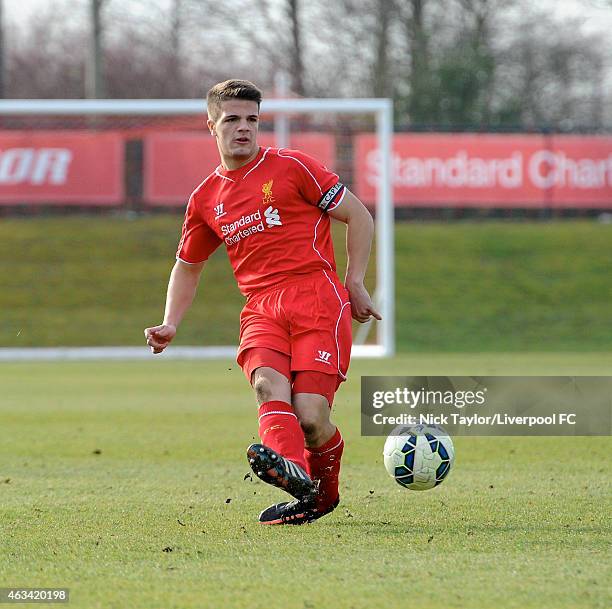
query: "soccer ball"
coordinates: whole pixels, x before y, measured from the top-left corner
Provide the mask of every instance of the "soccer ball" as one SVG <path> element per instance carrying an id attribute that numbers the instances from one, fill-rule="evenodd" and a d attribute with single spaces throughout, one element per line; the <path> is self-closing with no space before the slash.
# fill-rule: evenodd
<path id="1" fill-rule="evenodd" d="M 388 473 L 403 487 L 413 490 L 427 490 L 440 484 L 446 477 L 451 469 L 454 459 L 454 448 L 451 438 L 443 428 L 435 425 L 422 425 L 404 426 L 400 425 L 394 429 L 385 442 L 383 453 L 384 457 L 384 463 Z"/>

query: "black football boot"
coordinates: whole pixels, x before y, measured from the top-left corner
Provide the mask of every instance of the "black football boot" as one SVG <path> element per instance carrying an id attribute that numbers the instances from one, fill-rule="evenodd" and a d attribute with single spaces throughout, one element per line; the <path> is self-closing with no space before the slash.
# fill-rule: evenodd
<path id="1" fill-rule="evenodd" d="M 269 525 L 277 525 L 284 524 L 299 525 L 312 522 L 333 511 L 339 505 L 339 498 L 325 510 L 319 510 L 313 506 L 313 501 L 307 502 L 297 500 L 276 504 L 271 506 L 262 512 L 259 517 L 259 523 Z"/>
<path id="2" fill-rule="evenodd" d="M 284 490 L 297 499 L 313 503 L 317 491 L 317 487 L 304 470 L 293 462 L 283 457 L 270 448 L 262 444 L 251 444 L 247 450 L 247 457 L 250 466 L 254 473 L 263 481 Z"/>

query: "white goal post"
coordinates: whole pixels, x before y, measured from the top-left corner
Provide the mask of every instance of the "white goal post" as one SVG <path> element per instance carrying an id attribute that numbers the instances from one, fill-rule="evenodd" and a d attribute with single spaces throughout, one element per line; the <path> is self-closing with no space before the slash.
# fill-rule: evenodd
<path id="1" fill-rule="evenodd" d="M 353 357 L 390 357 L 395 353 L 394 218 L 391 179 L 393 109 L 391 99 L 357 99 L 271 99 L 262 101 L 261 112 L 274 116 L 277 145 L 283 146 L 286 133 L 286 117 L 295 114 L 330 114 L 369 115 L 375 118 L 377 147 L 379 152 L 378 184 L 376 190 L 376 285 L 374 299 L 383 319 L 376 323 L 376 341 L 372 344 L 359 344 L 368 331 L 357 334 L 352 353 Z M 205 101 L 199 99 L 129 100 L 0 100 L 0 116 L 62 116 L 75 115 L 94 116 L 202 115 L 206 110 Z M 143 359 L 150 356 L 148 349 L 144 347 L 31 348 L 23 349 L 0 348 L 0 361 L 27 359 Z M 184 347 L 176 346 L 168 349 L 163 358 L 204 358 L 235 357 L 235 347 Z"/>

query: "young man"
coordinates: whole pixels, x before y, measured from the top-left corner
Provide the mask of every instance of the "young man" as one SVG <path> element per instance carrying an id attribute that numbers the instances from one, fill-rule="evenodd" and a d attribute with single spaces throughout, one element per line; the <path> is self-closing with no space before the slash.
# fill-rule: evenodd
<path id="1" fill-rule="evenodd" d="M 163 324 L 145 330 L 146 341 L 154 353 L 161 353 L 175 336 L 179 323 L 192 302 L 205 261 L 220 244 L 224 242 L 240 289 L 247 299 L 240 319 L 240 343 L 237 360 L 255 391 L 259 409 L 259 433 L 262 444 L 252 444 L 246 452 L 252 470 L 262 480 L 285 490 L 296 499 L 269 507 L 260 514 L 259 521 L 266 524 L 300 524 L 314 520 L 332 511 L 339 502 L 338 479 L 344 442 L 337 427 L 329 420 L 333 397 L 348 369 L 351 346 L 351 316 L 362 323 L 373 317 L 380 319 L 363 284 L 373 233 L 373 219 L 363 204 L 340 183 L 337 176 L 311 157 L 290 149 L 259 148 L 257 140 L 261 92 L 249 81 L 231 80 L 215 85 L 207 94 L 209 132 L 216 138 L 222 164 L 198 186 L 189 198 L 175 265 L 170 276 Z M 337 278 L 330 229 L 330 215 L 346 223 L 348 261 L 345 285 Z"/>

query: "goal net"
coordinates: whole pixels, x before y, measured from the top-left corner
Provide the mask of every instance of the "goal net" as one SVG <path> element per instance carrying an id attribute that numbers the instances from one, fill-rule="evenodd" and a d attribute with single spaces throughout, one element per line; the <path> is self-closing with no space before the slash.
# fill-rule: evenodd
<path id="1" fill-rule="evenodd" d="M 0 100 L 0 207 L 39 210 L 51 207 L 123 210 L 126 216 L 170 212 L 179 217 L 193 188 L 219 164 L 216 148 L 203 124 L 206 108 L 202 100 Z M 297 148 L 323 161 L 374 212 L 376 236 L 366 283 L 383 320 L 355 326 L 353 356 L 379 357 L 392 356 L 395 348 L 394 307 L 393 211 L 391 177 L 392 101 L 384 99 L 272 99 L 262 102 L 259 143 L 264 146 Z M 240 298 L 236 291 L 236 304 L 229 303 L 220 284 L 233 282 L 228 268 L 218 273 L 213 269 L 209 278 L 204 270 L 205 300 L 219 308 L 205 311 L 197 321 L 207 325 L 200 337 L 188 315 L 185 322 L 193 327 L 184 331 L 164 356 L 198 358 L 234 356 L 235 332 L 223 334 L 217 315 L 234 314 Z M 0 349 L 0 359 L 32 358 L 147 358 L 148 350 L 133 346 L 88 347 L 85 334 L 82 348 L 12 349 Z M 345 263 L 344 226 L 333 227 L 339 277 L 343 277 Z M 164 293 L 158 294 L 162 309 Z"/>

